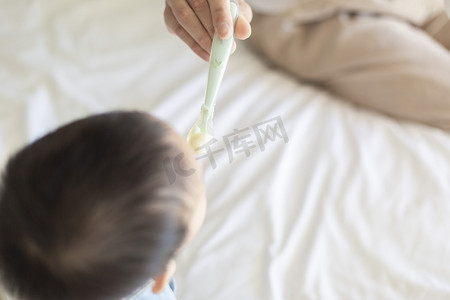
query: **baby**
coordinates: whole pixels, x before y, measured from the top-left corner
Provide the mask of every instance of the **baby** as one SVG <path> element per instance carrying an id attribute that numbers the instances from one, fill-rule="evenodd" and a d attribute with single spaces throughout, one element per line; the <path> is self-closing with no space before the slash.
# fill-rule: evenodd
<path id="1" fill-rule="evenodd" d="M 14 299 L 27 300 L 55 300 L 174 299 L 173 284 L 168 285 L 175 269 L 174 258 L 183 246 L 191 240 L 200 227 L 204 217 L 206 203 L 201 170 L 195 158 L 195 154 L 185 141 L 163 122 L 145 113 L 135 112 L 113 112 L 86 118 L 70 123 L 43 137 L 23 149 L 11 158 L 6 168 L 0 190 L 0 273 L 2 282 Z M 177 169 L 190 171 L 169 180 L 162 162 L 172 161 L 175 156 L 178 160 Z"/>
<path id="2" fill-rule="evenodd" d="M 240 7 L 240 16 L 236 24 L 235 35 L 238 39 L 247 39 L 251 34 L 250 21 L 253 29 L 250 45 L 271 64 L 287 71 L 299 79 L 320 85 L 344 99 L 399 119 L 419 122 L 450 131 L 450 21 L 444 10 L 444 2 L 450 16 L 450 0 L 247 0 L 238 0 Z M 165 19 L 169 31 L 175 33 L 201 58 L 208 60 L 211 47 L 211 38 L 214 32 L 222 39 L 232 34 L 229 0 L 166 0 Z"/>

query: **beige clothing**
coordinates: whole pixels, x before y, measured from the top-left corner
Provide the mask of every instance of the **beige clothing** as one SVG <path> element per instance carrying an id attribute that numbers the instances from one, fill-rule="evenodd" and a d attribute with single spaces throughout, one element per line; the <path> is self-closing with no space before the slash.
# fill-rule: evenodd
<path id="1" fill-rule="evenodd" d="M 341 11 L 354 11 L 372 13 L 377 13 L 395 16 L 404 19 L 417 25 L 421 25 L 428 19 L 430 15 L 436 15 L 441 11 L 444 6 L 444 1 L 450 6 L 450 0 L 249 0 L 248 1 L 256 13 L 271 14 L 277 14 L 285 12 L 295 8 L 297 19 L 306 22 L 325 19 Z"/>
<path id="2" fill-rule="evenodd" d="M 253 33 L 249 41 L 257 51 L 267 58 L 271 63 L 288 71 L 300 78 L 323 86 L 342 98 L 397 118 L 421 122 L 450 131 L 450 22 L 447 16 L 442 12 L 439 17 L 423 21 L 425 28 L 419 28 L 398 18 L 387 15 L 375 15 L 344 13 L 338 14 L 322 21 L 308 23 L 304 24 L 298 20 L 299 11 L 293 10 L 281 15 L 267 16 L 255 14 L 253 25 Z"/>

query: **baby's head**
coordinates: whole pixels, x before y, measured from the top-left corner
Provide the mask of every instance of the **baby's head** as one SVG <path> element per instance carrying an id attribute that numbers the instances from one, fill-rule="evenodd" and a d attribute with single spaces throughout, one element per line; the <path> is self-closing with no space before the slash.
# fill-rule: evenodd
<path id="1" fill-rule="evenodd" d="M 147 114 L 135 112 L 115 112 L 90 117 L 68 124 L 45 136 L 18 152 L 8 163 L 0 190 L 0 274 L 6 287 L 20 299 L 47 300 L 84 300 L 119 299 L 128 295 L 151 279 L 155 279 L 154 291 L 159 292 L 171 277 L 173 270 L 173 259 L 179 249 L 198 231 L 204 216 L 205 200 L 201 169 L 197 164 L 194 153 L 179 135 L 162 122 Z M 176 156 L 183 170 L 190 170 L 189 176 L 179 176 L 174 180 L 169 180 L 163 162 L 171 161 Z"/>

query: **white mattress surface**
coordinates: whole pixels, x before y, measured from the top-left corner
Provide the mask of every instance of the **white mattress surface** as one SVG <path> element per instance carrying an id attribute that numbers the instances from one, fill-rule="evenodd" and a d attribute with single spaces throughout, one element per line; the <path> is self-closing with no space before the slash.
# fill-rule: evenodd
<path id="1" fill-rule="evenodd" d="M 177 296 L 184 300 L 356 300 L 405 299 L 450 300 L 450 135 L 428 127 L 400 122 L 354 106 L 319 89 L 300 82 L 277 70 L 269 68 L 240 42 L 237 51 L 231 58 L 218 97 L 215 118 L 214 162 L 207 157 L 202 159 L 209 202 L 205 224 L 195 239 L 177 258 Z M 184 137 L 198 116 L 206 84 L 207 64 L 195 57 L 185 45 L 166 31 L 162 15 L 165 1 L 149 0 L 0 0 L 0 166 L 17 149 L 60 125 L 84 116 L 117 109 L 136 109 L 150 112 L 170 123 Z M 273 134 L 264 143 L 258 142 L 255 126 Z M 241 142 L 229 147 L 234 138 Z"/>

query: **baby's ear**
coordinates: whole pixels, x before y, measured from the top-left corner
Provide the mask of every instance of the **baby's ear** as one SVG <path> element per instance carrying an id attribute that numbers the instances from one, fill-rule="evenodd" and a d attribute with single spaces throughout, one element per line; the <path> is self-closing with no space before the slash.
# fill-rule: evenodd
<path id="1" fill-rule="evenodd" d="M 166 267 L 164 272 L 160 275 L 158 277 L 154 278 L 155 282 L 154 287 L 153 285 L 152 292 L 155 294 L 162 292 L 166 285 L 167 285 L 174 274 L 176 269 L 176 264 L 175 262 L 172 258 L 168 263 Z"/>

